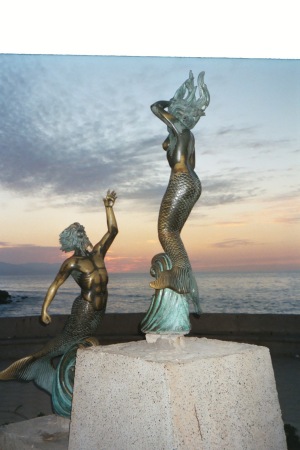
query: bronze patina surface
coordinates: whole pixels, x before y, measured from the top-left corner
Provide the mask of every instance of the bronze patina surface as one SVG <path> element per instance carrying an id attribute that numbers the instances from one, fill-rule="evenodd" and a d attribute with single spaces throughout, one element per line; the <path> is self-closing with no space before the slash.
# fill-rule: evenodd
<path id="1" fill-rule="evenodd" d="M 41 315 L 41 321 L 46 325 L 50 324 L 51 320 L 48 309 L 59 288 L 67 279 L 71 275 L 80 288 L 80 294 L 74 301 L 71 313 L 61 333 L 46 344 L 40 351 L 16 361 L 7 368 L 0 372 L 0 380 L 22 380 L 26 381 L 33 380 L 38 386 L 51 394 L 53 406 L 56 413 L 63 416 L 69 416 L 71 411 L 75 359 L 78 346 L 84 346 L 97 345 L 98 341 L 93 336 L 105 312 L 108 295 L 107 285 L 108 277 L 104 261 L 105 256 L 118 232 L 117 222 L 114 214 L 113 207 L 117 197 L 115 192 L 108 191 L 106 196 L 103 200 L 106 212 L 108 230 L 97 244 L 92 246 L 86 234 L 83 226 L 76 222 L 72 224 L 60 234 L 61 250 L 65 252 L 74 252 L 72 256 L 66 259 L 48 290 L 43 303 Z M 53 360 L 59 358 L 58 365 L 53 364 Z"/>
<path id="2" fill-rule="evenodd" d="M 188 302 L 191 301 L 194 305 L 196 313 L 200 313 L 200 305 L 198 289 L 187 253 L 181 238 L 180 234 L 194 206 L 201 194 L 201 183 L 195 171 L 195 139 L 191 130 L 205 113 L 205 109 L 209 105 L 210 99 L 208 90 L 204 80 L 204 72 L 200 73 L 197 80 L 197 86 L 194 85 L 194 78 L 191 70 L 188 79 L 179 87 L 171 101 L 158 101 L 151 106 L 152 111 L 167 127 L 168 135 L 162 145 L 167 154 L 167 158 L 171 171 L 169 182 L 160 207 L 158 222 L 158 236 L 164 252 L 153 257 L 150 274 L 157 279 L 149 284 L 155 290 L 150 307 L 146 316 L 142 323 L 142 330 L 146 333 L 171 334 L 187 334 L 190 330 Z M 195 98 L 198 86 L 199 98 Z"/>

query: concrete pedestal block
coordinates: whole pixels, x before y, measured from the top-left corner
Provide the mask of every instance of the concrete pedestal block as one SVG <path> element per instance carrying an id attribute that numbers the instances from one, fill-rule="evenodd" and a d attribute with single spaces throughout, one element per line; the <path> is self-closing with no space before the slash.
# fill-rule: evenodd
<path id="1" fill-rule="evenodd" d="M 78 350 L 69 443 L 69 450 L 203 450 L 286 450 L 286 441 L 269 350 L 265 347 L 206 339 L 179 337 L 160 337 L 148 335 L 146 341 L 135 342 Z"/>

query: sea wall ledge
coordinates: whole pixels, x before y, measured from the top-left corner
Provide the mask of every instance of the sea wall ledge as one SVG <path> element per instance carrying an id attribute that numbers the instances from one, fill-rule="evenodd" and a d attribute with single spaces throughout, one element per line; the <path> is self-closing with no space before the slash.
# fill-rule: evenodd
<path id="1" fill-rule="evenodd" d="M 272 354 L 296 355 L 300 354 L 300 315 L 283 314 L 235 314 L 207 313 L 197 317 L 191 314 L 192 331 L 189 336 L 198 337 L 204 337 L 267 346 Z M 59 333 L 67 320 L 68 315 L 52 315 L 52 323 L 48 326 L 43 326 L 40 322 L 38 316 L 0 318 L 0 359 L 11 359 L 18 358 L 39 349 L 42 344 Z M 96 334 L 101 344 L 108 344 L 135 341 L 144 339 L 144 335 L 140 330 L 140 323 L 146 313 L 111 314 L 107 312 Z"/>

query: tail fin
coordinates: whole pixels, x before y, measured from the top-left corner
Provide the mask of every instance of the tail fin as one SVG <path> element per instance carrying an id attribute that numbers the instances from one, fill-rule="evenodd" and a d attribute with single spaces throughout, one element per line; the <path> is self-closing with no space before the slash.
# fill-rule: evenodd
<path id="1" fill-rule="evenodd" d="M 150 283 L 150 287 L 157 289 L 162 289 L 169 288 L 181 294 L 185 294 L 189 292 L 189 281 L 187 277 L 189 271 L 187 269 L 177 268 L 173 268 L 170 270 L 168 270 L 161 273 L 156 280 Z"/>
<path id="2" fill-rule="evenodd" d="M 200 313 L 201 312 L 198 288 L 194 275 L 190 267 L 180 268 L 182 267 L 173 267 L 170 259 L 166 254 L 162 253 L 161 254 L 155 255 L 152 261 L 150 272 L 152 276 L 156 277 L 156 280 L 151 282 L 150 285 L 153 289 L 158 290 L 168 288 L 180 294 L 190 294 L 189 296 L 194 306 L 196 313 Z"/>
<path id="3" fill-rule="evenodd" d="M 4 370 L 0 372 L 0 380 L 18 380 L 29 381 L 33 380 L 38 386 L 50 393 L 51 393 L 54 374 L 56 372 L 51 363 L 51 358 L 47 355 L 40 357 L 36 355 L 31 355 L 18 360 L 17 360 Z"/>
<path id="4" fill-rule="evenodd" d="M 16 379 L 27 380 L 31 380 L 30 375 L 30 369 L 28 372 L 28 367 L 30 367 L 31 363 L 35 361 L 36 359 L 32 356 L 28 356 L 14 362 L 8 367 L 0 372 L 0 380 L 11 380 Z"/>

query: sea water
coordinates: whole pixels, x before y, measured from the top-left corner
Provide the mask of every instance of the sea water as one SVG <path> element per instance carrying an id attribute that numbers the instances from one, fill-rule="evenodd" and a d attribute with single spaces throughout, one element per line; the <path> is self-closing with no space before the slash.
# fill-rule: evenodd
<path id="1" fill-rule="evenodd" d="M 258 313 L 281 314 L 300 314 L 300 272 L 291 272 L 224 273 L 195 273 L 200 295 L 202 311 L 206 313 Z M 43 300 L 49 286 L 53 280 L 53 276 L 47 275 L 25 275 L 21 276 L 12 275 L 8 276 L 0 276 L 0 289 L 8 291 L 11 296 L 12 303 L 0 305 L 0 317 L 40 315 Z M 107 313 L 122 313 L 147 312 L 154 290 L 149 287 L 149 283 L 152 279 L 149 274 L 133 273 L 111 273 L 109 277 Z M 59 289 L 49 308 L 49 314 L 69 314 L 75 297 L 80 293 L 79 287 L 71 277 Z"/>

